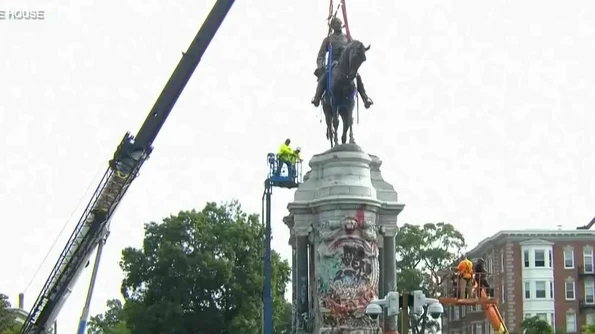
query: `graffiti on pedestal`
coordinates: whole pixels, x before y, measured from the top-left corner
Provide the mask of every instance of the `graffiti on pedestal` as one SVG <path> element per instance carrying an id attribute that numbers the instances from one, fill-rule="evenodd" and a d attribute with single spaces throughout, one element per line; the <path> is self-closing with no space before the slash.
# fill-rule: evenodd
<path id="1" fill-rule="evenodd" d="M 316 232 L 316 278 L 318 285 L 318 304 L 324 326 L 335 327 L 364 328 L 370 326 L 370 319 L 365 314 L 365 309 L 370 301 L 377 298 L 379 273 L 377 238 L 377 231 L 373 219 L 366 220 L 363 210 L 358 210 L 357 215 L 345 217 L 343 220 L 329 221 L 320 224 Z"/>

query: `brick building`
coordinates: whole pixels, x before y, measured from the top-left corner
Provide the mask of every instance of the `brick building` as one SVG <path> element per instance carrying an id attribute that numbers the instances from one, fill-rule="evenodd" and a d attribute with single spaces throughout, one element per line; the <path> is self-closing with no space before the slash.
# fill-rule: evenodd
<path id="1" fill-rule="evenodd" d="M 520 324 L 525 317 L 538 316 L 551 323 L 557 331 L 568 334 L 579 333 L 582 326 L 586 324 L 595 324 L 595 276 L 594 263 L 595 231 L 581 230 L 561 231 L 527 230 L 525 231 L 502 231 L 482 241 L 466 254 L 471 259 L 484 258 L 490 275 L 490 284 L 494 289 L 500 311 L 509 330 L 513 333 L 521 333 Z M 494 333 L 480 306 L 445 306 L 442 332 L 446 334 L 487 334 Z"/>

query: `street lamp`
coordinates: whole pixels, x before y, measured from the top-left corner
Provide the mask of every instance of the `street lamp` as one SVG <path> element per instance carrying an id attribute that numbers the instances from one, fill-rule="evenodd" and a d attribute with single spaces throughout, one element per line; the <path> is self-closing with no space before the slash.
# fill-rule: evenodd
<path id="1" fill-rule="evenodd" d="M 387 308 L 387 316 L 394 316 L 399 315 L 400 309 L 399 292 L 388 292 L 386 296 L 382 299 L 372 300 L 366 308 L 366 314 L 373 319 L 377 319 L 379 315 L 383 313 L 383 308 Z"/>
<path id="2" fill-rule="evenodd" d="M 438 299 L 432 298 L 427 298 L 421 290 L 417 290 L 412 292 L 413 298 L 413 313 L 420 315 L 425 313 L 430 315 L 434 319 L 439 319 L 444 312 L 444 308 Z"/>
<path id="3" fill-rule="evenodd" d="M 383 312 L 383 308 L 387 308 L 387 316 L 395 316 L 403 311 L 404 321 L 409 323 L 407 308 L 411 307 L 414 314 L 421 316 L 422 322 L 422 333 L 424 332 L 427 322 L 428 315 L 437 321 L 444 313 L 444 308 L 437 298 L 427 298 L 422 290 L 417 290 L 410 293 L 404 293 L 400 295 L 396 292 L 390 292 L 382 299 L 372 300 L 366 308 L 366 313 L 372 320 L 376 320 Z M 405 333 L 409 330 L 406 329 L 401 332 Z"/>

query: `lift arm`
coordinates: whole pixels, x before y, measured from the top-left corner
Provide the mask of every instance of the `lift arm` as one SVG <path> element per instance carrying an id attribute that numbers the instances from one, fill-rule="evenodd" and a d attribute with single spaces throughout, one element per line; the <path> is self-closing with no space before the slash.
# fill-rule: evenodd
<path id="1" fill-rule="evenodd" d="M 105 173 L 75 228 L 35 302 L 21 330 L 21 334 L 41 334 L 50 329 L 82 271 L 85 267 L 92 252 L 99 244 L 104 230 L 129 186 L 136 177 L 142 165 L 149 157 L 153 149 L 153 143 L 164 123 L 227 14 L 236 0 L 217 0 L 198 33 L 181 59 L 157 100 L 135 138 L 129 132 L 125 134 L 115 153 Z"/>
<path id="2" fill-rule="evenodd" d="M 498 309 L 495 304 L 483 304 L 482 306 L 485 314 L 493 328 L 496 333 L 501 334 L 510 334 Z M 482 289 L 481 298 L 487 299 L 487 295 L 484 289 Z"/>

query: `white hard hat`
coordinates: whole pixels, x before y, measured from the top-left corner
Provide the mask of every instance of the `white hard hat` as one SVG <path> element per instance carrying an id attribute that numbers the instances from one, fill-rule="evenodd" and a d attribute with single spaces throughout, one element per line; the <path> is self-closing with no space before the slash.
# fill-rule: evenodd
<path id="1" fill-rule="evenodd" d="M 302 148 L 298 147 L 297 146 L 296 151 L 301 151 L 301 149 Z"/>

